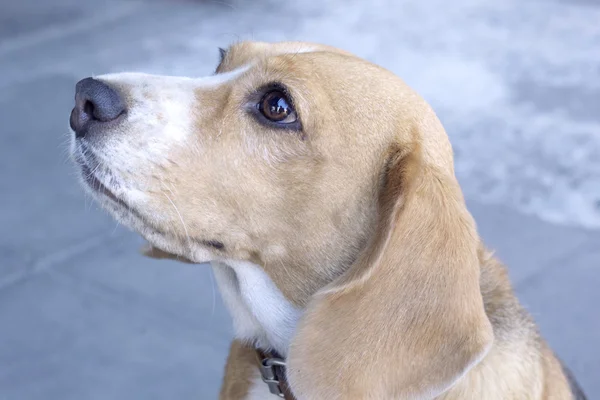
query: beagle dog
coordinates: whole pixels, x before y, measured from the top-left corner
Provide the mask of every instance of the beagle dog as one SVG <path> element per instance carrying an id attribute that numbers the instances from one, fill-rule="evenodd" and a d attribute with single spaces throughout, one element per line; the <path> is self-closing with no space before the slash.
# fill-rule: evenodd
<path id="1" fill-rule="evenodd" d="M 240 42 L 221 52 L 221 60 L 213 76 L 196 78 L 123 73 L 87 78 L 78 83 L 70 123 L 73 131 L 72 154 L 86 190 L 119 221 L 139 233 L 151 244 L 146 255 L 212 265 L 224 301 L 231 312 L 235 331 L 220 395 L 221 400 L 292 399 L 411 399 L 560 400 L 584 398 L 513 293 L 506 270 L 483 245 L 454 174 L 452 147 L 440 122 L 428 104 L 393 73 L 334 47 L 307 43 Z"/>

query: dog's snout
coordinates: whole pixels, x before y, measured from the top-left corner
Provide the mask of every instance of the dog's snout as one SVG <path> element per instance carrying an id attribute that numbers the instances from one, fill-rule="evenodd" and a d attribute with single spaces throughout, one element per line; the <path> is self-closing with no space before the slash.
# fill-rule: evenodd
<path id="1" fill-rule="evenodd" d="M 95 124 L 104 124 L 115 120 L 125 112 L 125 103 L 117 91 L 112 88 L 107 84 L 99 80 L 90 77 L 82 80 L 76 84 L 75 105 L 71 113 L 70 122 L 71 127 L 75 132 L 77 137 L 84 137 L 89 131 L 90 125 Z"/>

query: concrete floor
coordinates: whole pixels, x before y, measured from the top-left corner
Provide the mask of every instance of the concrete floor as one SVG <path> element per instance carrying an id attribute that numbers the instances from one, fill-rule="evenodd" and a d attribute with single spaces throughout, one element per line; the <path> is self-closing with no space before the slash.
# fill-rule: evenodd
<path id="1" fill-rule="evenodd" d="M 172 74 L 203 75 L 211 72 L 219 54 L 216 47 L 244 37 L 265 40 L 302 39 L 335 44 L 398 72 L 433 104 L 447 128 L 456 151 L 457 172 L 484 239 L 507 264 L 520 299 L 533 314 L 550 344 L 573 370 L 591 399 L 600 397 L 600 197 L 600 2 L 593 1 L 458 0 L 449 5 L 443 0 L 402 1 L 386 0 L 359 1 L 253 2 L 126 0 L 0 0 L 0 206 L 0 400 L 71 399 L 215 399 L 232 330 L 208 267 L 147 260 L 136 254 L 141 239 L 119 227 L 84 196 L 67 157 L 67 129 L 75 82 L 84 76 L 131 69 Z"/>

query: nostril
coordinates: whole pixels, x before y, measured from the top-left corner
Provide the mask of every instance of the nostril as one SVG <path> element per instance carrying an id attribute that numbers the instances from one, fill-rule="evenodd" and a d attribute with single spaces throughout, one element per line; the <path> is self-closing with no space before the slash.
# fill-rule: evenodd
<path id="1" fill-rule="evenodd" d="M 75 106 L 72 112 L 70 120 L 71 127 L 76 133 L 77 138 L 85 136 L 90 127 L 91 122 L 100 123 L 107 123 L 115 120 L 126 111 L 125 104 L 122 98 L 118 92 L 107 84 L 99 80 L 91 78 L 85 78 L 76 84 Z"/>
<path id="2" fill-rule="evenodd" d="M 83 113 L 87 115 L 89 119 L 94 120 L 99 120 L 99 119 L 95 114 L 95 109 L 94 105 L 91 101 L 87 100 L 86 100 L 83 107 Z"/>

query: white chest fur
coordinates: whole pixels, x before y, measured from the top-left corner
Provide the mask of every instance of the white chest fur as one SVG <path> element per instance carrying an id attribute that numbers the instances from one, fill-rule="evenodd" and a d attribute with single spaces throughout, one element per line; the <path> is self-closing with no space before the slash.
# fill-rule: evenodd
<path id="1" fill-rule="evenodd" d="M 222 297 L 232 316 L 236 338 L 243 340 L 251 341 L 264 348 L 272 348 L 285 357 L 287 354 L 287 350 L 301 312 L 289 302 L 261 267 L 249 262 L 237 261 L 211 262 Z"/>

